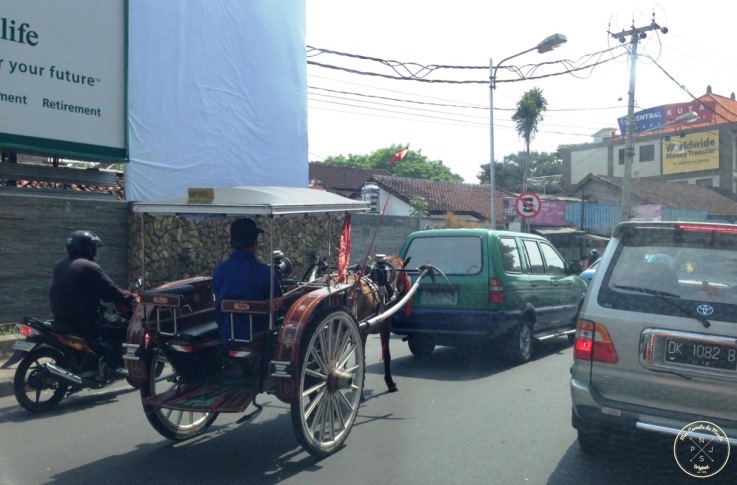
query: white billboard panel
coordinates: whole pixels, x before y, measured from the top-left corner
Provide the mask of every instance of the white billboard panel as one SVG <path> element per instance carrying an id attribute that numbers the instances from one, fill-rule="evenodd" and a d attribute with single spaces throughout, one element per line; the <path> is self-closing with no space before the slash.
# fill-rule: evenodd
<path id="1" fill-rule="evenodd" d="M 192 187 L 218 188 L 251 185 L 304 187 L 308 185 L 305 26 L 304 0 L 129 0 L 128 119 L 130 163 L 126 167 L 126 199 L 136 201 L 148 201 L 183 195 Z"/>
<path id="2" fill-rule="evenodd" d="M 77 158 L 126 160 L 125 111 L 125 51 L 126 45 L 125 0 L 3 0 L 0 4 L 0 129 L 0 148 L 7 151 L 28 151 Z"/>

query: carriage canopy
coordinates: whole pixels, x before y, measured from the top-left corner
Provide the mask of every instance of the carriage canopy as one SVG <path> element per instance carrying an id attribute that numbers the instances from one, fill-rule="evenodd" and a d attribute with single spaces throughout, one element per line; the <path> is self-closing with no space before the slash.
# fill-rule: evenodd
<path id="1" fill-rule="evenodd" d="M 143 214 L 214 214 L 232 216 L 294 216 L 308 214 L 342 213 L 368 211 L 369 203 L 350 199 L 326 191 L 309 188 L 301 188 L 274 186 L 243 186 L 239 187 L 212 189 L 190 189 L 189 194 L 150 202 L 133 203 L 133 212 Z"/>

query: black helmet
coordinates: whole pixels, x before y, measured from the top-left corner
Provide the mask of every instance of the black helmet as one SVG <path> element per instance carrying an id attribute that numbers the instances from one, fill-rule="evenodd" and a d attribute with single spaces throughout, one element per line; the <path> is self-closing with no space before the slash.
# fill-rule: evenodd
<path id="1" fill-rule="evenodd" d="M 591 249 L 589 252 L 589 258 L 593 258 L 592 259 L 600 257 L 599 256 L 599 252 L 595 249 Z"/>
<path id="2" fill-rule="evenodd" d="M 66 241 L 66 247 L 69 257 L 83 257 L 93 262 L 97 252 L 97 248 L 103 246 L 103 242 L 97 235 L 90 231 L 78 230 L 69 235 Z"/>

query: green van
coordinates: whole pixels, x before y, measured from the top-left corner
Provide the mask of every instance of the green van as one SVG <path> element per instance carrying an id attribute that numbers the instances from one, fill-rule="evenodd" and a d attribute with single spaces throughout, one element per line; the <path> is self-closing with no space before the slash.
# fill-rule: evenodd
<path id="1" fill-rule="evenodd" d="M 413 267 L 428 263 L 440 269 L 448 279 L 438 275 L 435 282 L 422 283 L 406 311 L 399 311 L 392 319 L 393 332 L 408 341 L 410 351 L 417 357 L 428 357 L 437 345 L 462 346 L 504 339 L 504 348 L 514 362 L 523 363 L 531 359 L 534 340 L 567 335 L 571 341 L 574 337 L 577 317 L 586 293 L 586 284 L 578 275 L 581 270 L 580 263 L 574 262 L 569 266 L 550 242 L 542 237 L 531 234 L 481 229 L 440 229 L 414 232 L 407 237 L 400 251 L 402 259 L 411 257 Z"/>

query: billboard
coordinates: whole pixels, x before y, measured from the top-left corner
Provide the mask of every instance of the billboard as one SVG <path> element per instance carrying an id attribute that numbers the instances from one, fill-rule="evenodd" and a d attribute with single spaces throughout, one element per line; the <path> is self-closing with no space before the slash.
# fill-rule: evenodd
<path id="1" fill-rule="evenodd" d="M 701 101 L 695 100 L 690 102 L 665 105 L 646 109 L 634 113 L 634 128 L 633 132 L 637 134 L 652 130 L 682 126 L 676 122 L 678 117 L 690 112 L 696 113 L 699 117 L 690 123 L 708 123 L 712 122 L 716 107 L 716 101 Z M 627 134 L 627 116 L 618 118 L 620 132 L 623 136 Z"/>
<path id="2" fill-rule="evenodd" d="M 565 219 L 566 201 L 548 200 L 543 200 L 538 214 L 529 219 L 530 225 L 535 226 L 568 226 L 572 224 Z"/>
<path id="3" fill-rule="evenodd" d="M 190 188 L 220 188 L 250 185 L 308 187 L 307 89 L 305 35 L 305 0 L 128 0 L 128 102 L 129 162 L 126 167 L 126 199 L 130 201 L 148 201 L 183 195 Z"/>
<path id="4" fill-rule="evenodd" d="M 125 161 L 127 157 L 125 112 L 126 72 L 126 0 L 3 0 L 0 6 L 0 149 L 7 151 L 25 151 L 79 159 Z"/>
<path id="5" fill-rule="evenodd" d="M 663 164 L 662 174 L 674 174 L 697 171 L 719 169 L 719 131 L 707 131 L 685 135 L 681 137 L 672 137 L 662 142 Z"/>

